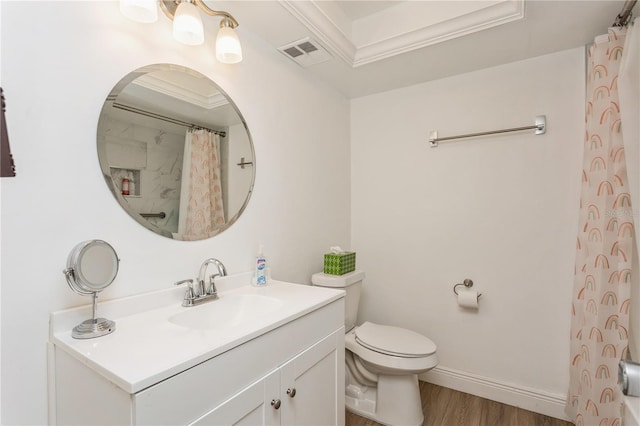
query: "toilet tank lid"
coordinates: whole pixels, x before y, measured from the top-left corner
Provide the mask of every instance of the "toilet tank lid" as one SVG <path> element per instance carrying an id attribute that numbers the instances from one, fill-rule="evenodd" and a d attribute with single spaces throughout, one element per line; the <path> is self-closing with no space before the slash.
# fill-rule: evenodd
<path id="1" fill-rule="evenodd" d="M 312 284 L 320 286 L 342 288 L 364 279 L 365 275 L 364 271 L 360 270 L 356 270 L 347 274 L 339 275 L 334 275 L 326 274 L 322 272 L 313 274 L 311 280 Z"/>

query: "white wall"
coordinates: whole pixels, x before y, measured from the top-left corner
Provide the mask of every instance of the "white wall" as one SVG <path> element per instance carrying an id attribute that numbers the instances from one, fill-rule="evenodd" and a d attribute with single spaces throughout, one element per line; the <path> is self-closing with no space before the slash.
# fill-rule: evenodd
<path id="1" fill-rule="evenodd" d="M 186 47 L 172 40 L 170 23 L 162 14 L 156 24 L 146 25 L 130 22 L 120 15 L 117 2 L 2 2 L 1 42 L 3 86 L 7 102 L 7 121 L 18 177 L 2 179 L 2 272 L 1 336 L 2 340 L 2 424 L 47 424 L 46 387 L 46 347 L 49 312 L 88 302 L 86 298 L 71 293 L 62 276 L 68 253 L 79 241 L 98 237 L 112 244 L 122 259 L 118 278 L 102 295 L 103 300 L 172 286 L 176 280 L 195 276 L 201 262 L 209 256 L 221 259 L 231 274 L 251 269 L 258 243 L 263 243 L 275 278 L 305 283 L 322 267 L 322 253 L 333 244 L 349 245 L 349 142 L 349 102 L 334 91 L 309 79 L 302 69 L 259 41 L 241 25 L 238 32 L 243 44 L 245 61 L 236 67 L 215 63 L 212 33 L 204 47 Z M 140 226 L 117 205 L 101 176 L 96 150 L 96 126 L 104 99 L 117 81 L 135 68 L 154 63 L 175 63 L 192 68 L 216 81 L 233 99 L 245 117 L 255 143 L 257 175 L 254 194 L 243 216 L 230 229 L 212 239 L 199 242 L 179 242 L 160 237 Z M 217 28 L 217 20 L 206 18 L 208 32 Z"/>
<path id="2" fill-rule="evenodd" d="M 367 272 L 359 320 L 369 320 L 411 328 L 430 337 L 438 345 L 439 367 L 425 378 L 497 399 L 560 416 L 568 381 L 570 307 L 579 200 L 584 120 L 584 51 L 580 48 L 353 100 L 351 112 L 352 200 L 352 248 L 358 252 L 358 267 Z M 431 149 L 427 141 L 430 130 L 438 130 L 440 137 L 486 130 L 533 125 L 535 115 L 546 114 L 548 125 L 547 135 L 537 136 L 529 132 L 442 143 Z M 457 306 L 452 287 L 470 277 L 482 294 L 479 311 L 466 311 Z M 535 401 L 509 400 L 514 394 L 523 391 Z M 537 407 L 540 401 L 550 399 L 552 407 Z"/>

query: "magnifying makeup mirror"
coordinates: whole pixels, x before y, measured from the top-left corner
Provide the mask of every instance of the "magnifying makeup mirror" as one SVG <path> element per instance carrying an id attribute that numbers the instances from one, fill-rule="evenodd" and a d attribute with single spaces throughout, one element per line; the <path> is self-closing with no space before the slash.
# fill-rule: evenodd
<path id="1" fill-rule="evenodd" d="M 76 245 L 70 253 L 67 263 L 67 267 L 63 272 L 70 288 L 79 295 L 92 295 L 92 318 L 84 321 L 72 330 L 72 338 L 85 339 L 98 337 L 112 333 L 115 329 L 115 322 L 104 318 L 97 318 L 97 294 L 111 284 L 117 275 L 119 264 L 119 260 L 113 247 L 104 241 L 100 240 L 89 240 Z"/>

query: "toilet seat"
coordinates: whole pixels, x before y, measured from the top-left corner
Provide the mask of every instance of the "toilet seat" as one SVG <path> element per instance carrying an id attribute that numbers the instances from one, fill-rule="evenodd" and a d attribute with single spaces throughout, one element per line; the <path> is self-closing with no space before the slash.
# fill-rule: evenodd
<path id="1" fill-rule="evenodd" d="M 355 339 L 357 343 L 369 349 L 383 354 L 406 358 L 421 358 L 430 356 L 436 352 L 436 345 L 428 338 L 418 333 L 403 328 L 381 325 L 366 321 L 355 329 Z"/>
<path id="2" fill-rule="evenodd" d="M 368 370 L 377 375 L 383 374 L 394 375 L 419 374 L 432 368 L 438 364 L 438 358 L 435 352 L 430 355 L 420 357 L 416 356 L 410 357 L 386 353 L 366 347 L 356 339 L 356 332 L 359 327 L 345 335 L 345 348 L 359 358 Z"/>

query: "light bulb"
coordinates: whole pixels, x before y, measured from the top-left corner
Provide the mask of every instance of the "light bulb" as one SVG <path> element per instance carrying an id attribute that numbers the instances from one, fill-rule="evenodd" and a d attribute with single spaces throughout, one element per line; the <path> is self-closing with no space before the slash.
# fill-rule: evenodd
<path id="1" fill-rule="evenodd" d="M 178 6 L 175 12 L 173 23 L 173 34 L 174 38 L 182 43 L 189 45 L 198 45 L 204 43 L 204 32 L 202 20 L 198 10 L 196 6 L 188 1 L 183 1 Z"/>
<path id="2" fill-rule="evenodd" d="M 221 63 L 232 64 L 237 63 L 242 61 L 242 50 L 240 42 L 235 32 L 231 27 L 227 17 L 221 22 L 221 26 L 218 33 L 216 41 L 216 57 Z"/>
<path id="3" fill-rule="evenodd" d="M 157 0 L 120 0 L 120 10 L 123 15 L 134 21 L 144 23 L 151 23 L 157 21 Z"/>

